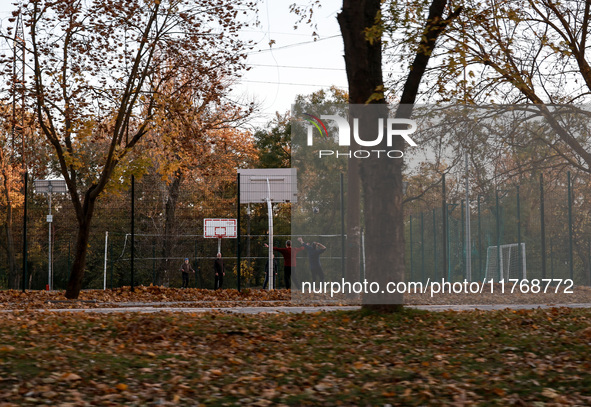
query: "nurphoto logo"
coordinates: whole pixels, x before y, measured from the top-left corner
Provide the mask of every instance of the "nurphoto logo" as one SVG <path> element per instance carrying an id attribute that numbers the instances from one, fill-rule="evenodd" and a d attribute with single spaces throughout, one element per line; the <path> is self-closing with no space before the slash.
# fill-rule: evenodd
<path id="1" fill-rule="evenodd" d="M 356 144 L 363 147 L 374 147 L 381 144 L 386 136 L 386 143 L 388 147 L 392 147 L 392 142 L 393 138 L 398 136 L 403 138 L 409 146 L 418 146 L 410 136 L 418 129 L 415 120 L 395 118 L 378 118 L 378 130 L 376 138 L 372 140 L 362 140 L 359 134 L 359 118 L 353 118 L 353 138 Z M 338 145 L 347 147 L 351 145 L 351 132 L 349 121 L 345 118 L 338 115 L 321 115 L 320 118 L 308 113 L 304 113 L 305 117 L 304 119 L 310 123 L 307 127 L 307 146 L 313 146 L 314 130 L 315 127 L 323 138 L 329 138 L 328 130 L 323 120 L 331 120 L 335 122 L 338 128 Z M 361 150 L 342 152 L 335 150 L 319 150 L 319 158 L 334 155 L 337 157 L 360 158 L 368 158 L 372 156 L 380 157 L 383 156 L 390 158 L 400 158 L 404 155 L 402 151 L 398 150 Z M 384 120 L 386 120 L 386 124 L 384 127 Z"/>

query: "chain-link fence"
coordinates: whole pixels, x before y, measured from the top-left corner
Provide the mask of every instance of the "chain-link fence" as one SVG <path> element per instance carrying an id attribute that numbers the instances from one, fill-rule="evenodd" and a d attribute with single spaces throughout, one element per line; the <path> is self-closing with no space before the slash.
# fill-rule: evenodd
<path id="1" fill-rule="evenodd" d="M 569 171 L 563 171 L 550 180 L 541 176 L 522 185 L 508 185 L 487 195 L 477 194 L 469 203 L 467 213 L 465 200 L 444 199 L 447 211 L 443 210 L 443 195 L 442 204 L 427 210 L 422 202 L 408 202 L 406 209 L 406 259 L 407 277 L 412 281 L 424 281 L 443 278 L 453 281 L 471 280 L 476 281 L 514 278 L 541 279 L 573 279 L 576 284 L 589 284 L 591 276 L 591 225 L 589 221 L 591 213 L 585 198 L 588 187 L 579 177 L 575 185 Z M 467 236 L 466 224 L 469 224 L 469 240 Z"/>
<path id="2" fill-rule="evenodd" d="M 145 176 L 134 183 L 134 202 L 132 204 L 130 179 L 116 190 L 106 191 L 97 203 L 87 251 L 86 266 L 82 287 L 88 289 L 114 288 L 131 285 L 132 235 L 130 214 L 134 213 L 133 266 L 133 285 L 161 285 L 181 288 L 182 278 L 180 268 L 185 258 L 189 258 L 195 273 L 190 275 L 189 287 L 214 289 L 214 261 L 219 248 L 223 256 L 225 271 L 223 288 L 237 288 L 237 238 L 204 238 L 204 218 L 237 218 L 237 179 L 233 177 L 214 177 L 208 180 L 183 179 L 177 183 L 163 181 L 154 176 Z M 241 275 L 240 284 L 241 288 L 262 287 L 265 277 L 265 268 L 268 258 L 268 216 L 266 203 L 241 204 Z M 45 289 L 49 284 L 49 249 L 48 196 L 36 193 L 29 181 L 28 197 L 26 287 L 30 289 Z M 78 225 L 75 212 L 67 195 L 52 194 L 52 288 L 65 290 L 75 256 Z M 328 274 L 340 273 L 343 261 L 341 227 L 337 227 L 331 233 L 291 236 L 291 204 L 274 204 L 274 247 L 284 247 L 286 240 L 293 240 L 298 247 L 297 238 L 302 237 L 308 242 L 319 241 L 328 248 L 321 258 Z M 16 287 L 22 287 L 23 269 L 23 209 L 13 214 L 12 234 L 14 239 L 16 267 Z M 6 250 L 0 250 L 0 272 L 2 288 L 10 287 L 9 264 Z M 279 265 L 276 288 L 284 288 L 284 258 L 278 253 L 274 253 Z M 306 267 L 307 259 L 305 253 L 298 255 L 298 260 Z"/>

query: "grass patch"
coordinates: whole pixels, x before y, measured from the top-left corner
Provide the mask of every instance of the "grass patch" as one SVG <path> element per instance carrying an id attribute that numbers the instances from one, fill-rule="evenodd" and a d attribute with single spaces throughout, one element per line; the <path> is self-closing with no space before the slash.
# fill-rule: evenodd
<path id="1" fill-rule="evenodd" d="M 276 315 L 170 314 L 67 314 L 33 313 L 7 314 L 0 324 L 0 401 L 24 405 L 53 405 L 58 402 L 133 405 L 167 402 L 180 404 L 231 405 L 440 405 L 464 403 L 479 405 L 497 405 L 545 403 L 591 405 L 591 357 L 588 351 L 591 340 L 591 310 L 562 308 L 546 310 L 478 312 L 431 312 L 406 309 L 399 313 L 388 314 L 360 311 Z"/>

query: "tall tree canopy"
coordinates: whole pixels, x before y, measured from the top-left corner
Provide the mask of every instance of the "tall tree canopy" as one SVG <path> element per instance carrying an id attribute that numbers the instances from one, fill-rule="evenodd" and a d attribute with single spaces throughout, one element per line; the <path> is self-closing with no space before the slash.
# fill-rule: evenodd
<path id="1" fill-rule="evenodd" d="M 222 82 L 242 71 L 247 45 L 238 38 L 238 31 L 243 25 L 240 15 L 249 11 L 254 6 L 250 1 L 208 0 L 199 2 L 188 0 L 119 0 L 107 1 L 57 0 L 28 0 L 21 7 L 22 17 L 29 32 L 27 45 L 33 70 L 32 97 L 39 125 L 44 135 L 53 148 L 59 164 L 59 171 L 66 181 L 78 224 L 78 231 L 74 261 L 66 293 L 67 298 L 78 298 L 85 265 L 88 239 L 96 201 L 109 182 L 118 167 L 124 166 L 130 152 L 139 145 L 150 129 L 157 112 L 163 108 L 167 98 L 161 97 L 165 86 L 167 95 L 181 94 L 189 89 L 211 103 L 219 101 L 225 88 Z M 85 152 L 90 146 L 97 147 L 94 165 L 89 166 L 85 159 Z M 177 80 L 171 84 L 169 80 L 173 74 Z"/>

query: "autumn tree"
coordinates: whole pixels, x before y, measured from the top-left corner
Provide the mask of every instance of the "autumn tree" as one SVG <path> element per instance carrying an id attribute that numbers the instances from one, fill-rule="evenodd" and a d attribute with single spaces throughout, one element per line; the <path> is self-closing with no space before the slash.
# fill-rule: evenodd
<path id="1" fill-rule="evenodd" d="M 108 2 L 71 0 L 48 1 L 29 0 L 22 5 L 22 17 L 30 33 L 27 45 L 33 71 L 32 89 L 37 119 L 42 132 L 53 149 L 59 163 L 59 170 L 66 182 L 78 225 L 74 262 L 66 293 L 67 298 L 78 298 L 85 266 L 88 241 L 96 202 L 119 166 L 124 165 L 131 151 L 138 147 L 151 128 L 156 112 L 163 108 L 159 95 L 170 74 L 190 70 L 193 74 L 174 84 L 178 92 L 190 88 L 198 89 L 239 73 L 243 66 L 245 44 L 237 38 L 237 32 L 243 25 L 240 16 L 253 6 L 247 1 L 212 0 L 197 2 L 186 0 L 117 0 Z M 103 148 L 95 165 L 91 167 L 81 159 L 86 146 L 99 142 Z M 221 97 L 224 89 L 220 88 L 217 97 Z"/>
<path id="2" fill-rule="evenodd" d="M 525 0 L 510 2 L 460 2 L 465 8 L 465 12 L 451 24 L 444 36 L 445 40 L 437 55 L 440 65 L 426 78 L 433 85 L 431 95 L 442 101 L 460 101 L 471 104 L 495 103 L 514 104 L 530 104 L 539 117 L 543 117 L 558 138 L 543 132 L 530 137 L 543 142 L 572 166 L 591 172 L 591 147 L 589 137 L 583 137 L 570 129 L 563 118 L 574 113 L 581 115 L 588 114 L 585 109 L 579 109 L 575 106 L 588 102 L 588 94 L 591 89 L 591 67 L 588 55 L 589 26 L 591 22 L 591 4 L 586 1 Z"/>
<path id="3" fill-rule="evenodd" d="M 157 233 L 162 235 L 161 254 L 162 260 L 156 280 L 161 283 L 166 270 L 172 269 L 167 260 L 172 256 L 174 235 L 182 235 L 187 226 L 178 223 L 176 213 L 180 205 L 186 207 L 190 204 L 203 205 L 208 189 L 215 190 L 235 179 L 236 169 L 249 166 L 254 162 L 256 154 L 251 133 L 240 129 L 245 120 L 253 112 L 254 105 L 241 106 L 226 100 L 222 104 L 217 97 L 220 85 L 227 89 L 227 81 L 214 85 L 208 90 L 187 90 L 182 94 L 162 95 L 167 98 L 164 108 L 156 117 L 153 129 L 146 135 L 146 142 L 149 147 L 145 152 L 156 180 L 164 185 L 163 208 L 156 212 L 164 214 L 154 221 Z"/>

